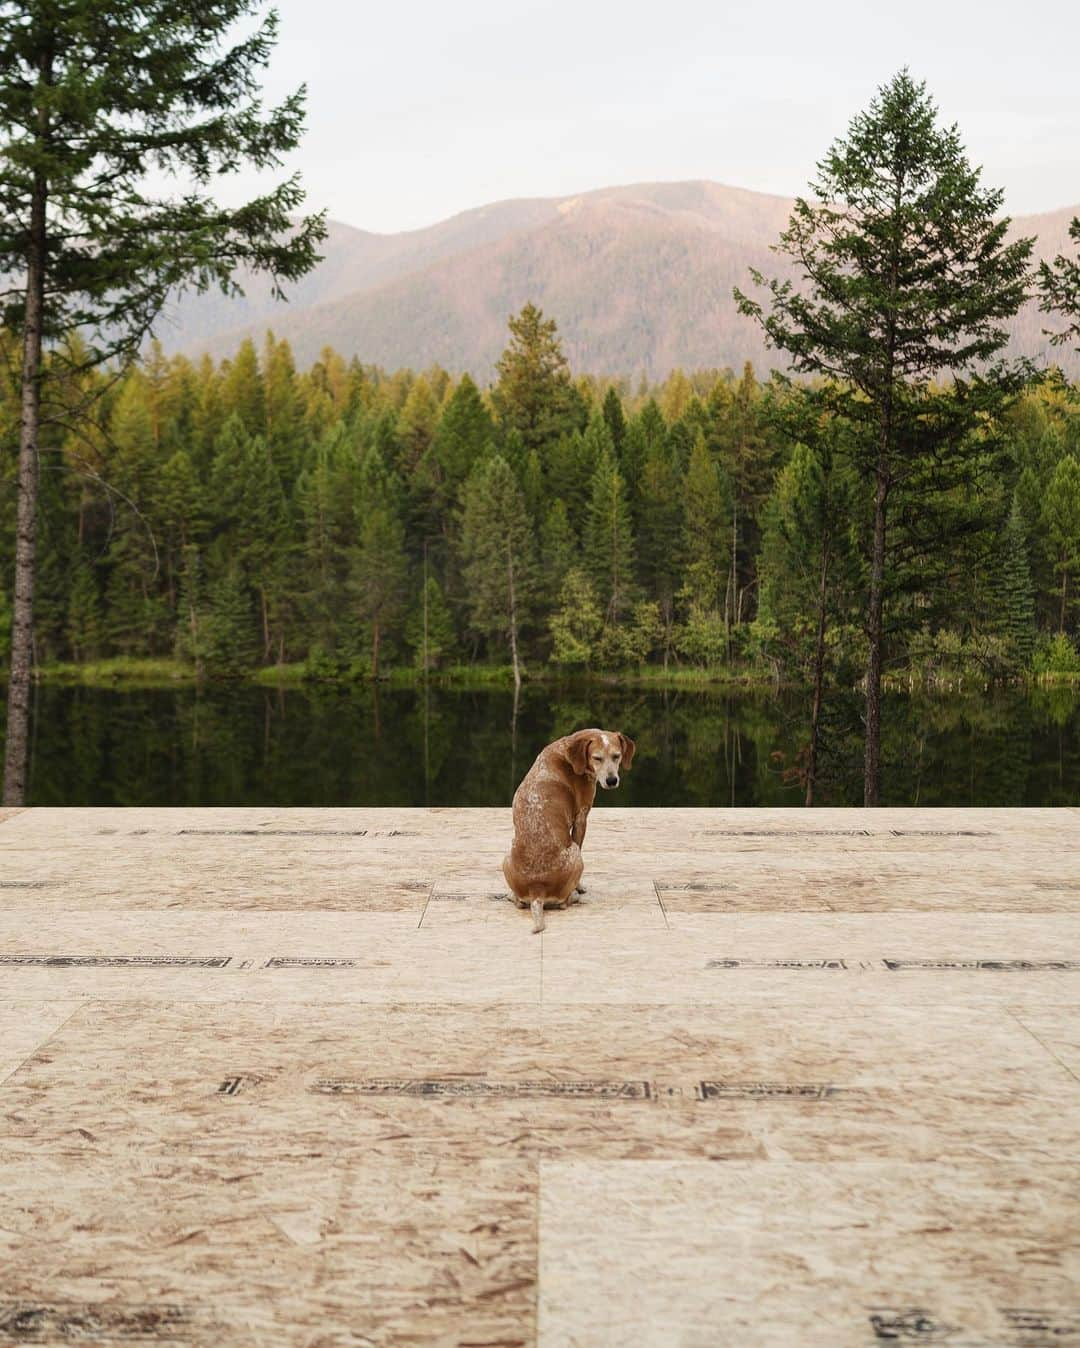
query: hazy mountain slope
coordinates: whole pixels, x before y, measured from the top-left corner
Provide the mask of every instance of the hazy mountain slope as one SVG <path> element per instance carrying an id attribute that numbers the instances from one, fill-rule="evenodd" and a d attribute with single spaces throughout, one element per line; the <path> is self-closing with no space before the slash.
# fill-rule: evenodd
<path id="1" fill-rule="evenodd" d="M 327 259 L 287 305 L 254 307 L 227 323 L 228 306 L 215 308 L 212 324 L 200 329 L 198 313 L 181 310 L 184 323 L 176 337 L 164 336 L 169 348 L 230 353 L 244 334 L 260 335 L 267 325 L 290 340 L 302 365 L 326 345 L 388 368 L 439 364 L 486 378 L 505 341 L 507 316 L 531 299 L 557 319 L 572 366 L 578 370 L 664 376 L 672 367 L 737 366 L 748 358 L 764 370 L 777 359 L 765 349 L 757 328 L 737 314 L 731 294 L 734 285 L 750 288 L 749 267 L 784 275 L 783 261 L 769 250 L 789 216 L 792 200 L 701 182 L 613 187 L 571 198 L 499 203 L 408 234 L 381 237 L 337 227 L 326 249 Z M 1015 220 L 1013 232 L 1038 234 L 1040 253 L 1051 255 L 1064 248 L 1073 208 Z M 1012 349 L 1034 355 L 1045 353 L 1044 318 L 1031 306 L 1014 321 Z M 1061 350 L 1056 354 L 1080 374 L 1080 363 Z"/>
<path id="2" fill-rule="evenodd" d="M 309 275 L 288 288 L 288 303 L 274 300 L 268 280 L 242 272 L 238 277 L 244 296 L 230 299 L 218 293 L 180 295 L 171 305 L 159 335 L 168 350 L 233 350 L 236 330 L 258 334 L 317 305 L 373 288 L 443 258 L 500 238 L 513 230 L 535 226 L 557 214 L 556 203 L 545 200 L 506 201 L 472 210 L 421 230 L 385 235 L 362 231 L 336 221 L 328 221 L 328 237 L 320 247 L 324 259 Z"/>

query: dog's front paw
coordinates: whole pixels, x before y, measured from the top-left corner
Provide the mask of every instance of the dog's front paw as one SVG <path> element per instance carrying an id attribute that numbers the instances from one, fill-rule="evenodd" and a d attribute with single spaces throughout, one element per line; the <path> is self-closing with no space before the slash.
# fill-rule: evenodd
<path id="1" fill-rule="evenodd" d="M 574 893 L 578 895 L 583 895 L 587 893 L 587 887 L 583 884 L 579 883 L 575 888 Z"/>

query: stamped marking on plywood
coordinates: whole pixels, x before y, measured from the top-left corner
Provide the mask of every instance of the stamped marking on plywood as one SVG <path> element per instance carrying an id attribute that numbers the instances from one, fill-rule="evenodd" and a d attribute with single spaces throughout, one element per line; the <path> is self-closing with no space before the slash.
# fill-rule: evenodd
<path id="1" fill-rule="evenodd" d="M 729 1099 L 765 1099 L 770 1098 L 816 1100 L 824 1100 L 835 1096 L 839 1089 L 831 1084 L 739 1081 L 701 1081 L 696 1089 L 697 1098 L 702 1101 Z"/>
<path id="2" fill-rule="evenodd" d="M 329 1095 L 392 1096 L 459 1098 L 550 1098 L 618 1099 L 649 1101 L 656 1097 L 655 1087 L 649 1081 L 571 1080 L 492 1081 L 484 1079 L 431 1078 L 375 1078 L 371 1079 L 332 1078 L 315 1081 L 309 1088 L 312 1093 Z"/>
<path id="3" fill-rule="evenodd" d="M 1080 970 L 1080 960 L 1026 959 L 999 960 L 995 959 L 901 959 L 861 960 L 840 958 L 802 959 L 721 957 L 706 960 L 705 969 L 733 970 L 863 971 L 956 971 L 977 970 L 993 972 L 1070 972 Z"/>
<path id="4" fill-rule="evenodd" d="M 950 830 L 918 829 L 891 829 L 888 834 L 897 837 L 991 837 L 996 835 L 987 830 L 964 829 Z"/>
<path id="5" fill-rule="evenodd" d="M 1013 1332 L 1016 1348 L 1055 1348 L 1059 1345 L 1071 1345 L 1080 1344 L 1080 1310 L 1050 1310 L 1043 1308 L 1010 1308 L 1000 1308 L 1000 1313 Z"/>
<path id="6" fill-rule="evenodd" d="M 734 837 L 794 838 L 802 839 L 842 837 L 868 837 L 876 836 L 866 829 L 818 829 L 808 830 L 777 828 L 765 828 L 761 829 L 708 829 L 703 831 L 703 836 Z"/>
<path id="7" fill-rule="evenodd" d="M 930 971 L 981 970 L 995 972 L 1059 972 L 1080 970 L 1080 960 L 1026 959 L 968 959 L 964 960 L 932 959 L 892 959 L 886 958 L 882 961 L 883 967 L 892 972 L 901 971 Z"/>
<path id="8" fill-rule="evenodd" d="M 761 829 L 711 829 L 703 831 L 703 836 L 716 836 L 811 839 L 816 838 L 854 837 L 878 838 L 899 837 L 992 837 L 997 835 L 987 830 L 962 829 L 948 830 L 916 829 L 893 829 L 877 831 L 866 829 L 810 829 L 765 828 Z"/>
<path id="9" fill-rule="evenodd" d="M 60 883 L 56 881 L 36 880 L 0 880 L 0 889 L 39 889 L 55 887 Z"/>
<path id="10" fill-rule="evenodd" d="M 89 1304 L 43 1304 L 22 1301 L 0 1303 L 0 1339 L 18 1342 L 94 1341 L 98 1342 L 144 1340 L 168 1341 L 181 1335 L 187 1340 L 192 1324 L 190 1312 L 183 1306 L 168 1304 L 145 1306 L 118 1306 L 113 1303 Z"/>
<path id="11" fill-rule="evenodd" d="M 743 959 L 722 957 L 708 960 L 705 967 L 709 969 L 722 969 L 843 971 L 872 969 L 880 966 L 877 962 L 834 958 L 810 959 Z"/>
<path id="12" fill-rule="evenodd" d="M 504 902 L 510 901 L 512 897 L 508 891 L 492 892 L 447 892 L 436 890 L 432 896 L 433 900 L 458 902 L 463 901 L 473 901 Z"/>
<path id="13" fill-rule="evenodd" d="M 870 1309 L 869 1320 L 876 1340 L 883 1342 L 910 1343 L 929 1343 L 948 1342 L 958 1331 L 957 1327 L 940 1320 L 924 1308 L 918 1307 L 897 1308 L 883 1307 Z"/>
<path id="14" fill-rule="evenodd" d="M 222 1081 L 215 1092 L 220 1095 L 235 1096 L 242 1090 L 259 1085 L 263 1078 L 253 1074 L 231 1076 Z"/>
<path id="15" fill-rule="evenodd" d="M 230 964 L 231 956 L 118 955 L 31 955 L 0 955 L 0 965 L 15 965 L 49 967 L 169 967 L 224 968 Z"/>
<path id="16" fill-rule="evenodd" d="M 200 828 L 187 828 L 178 830 L 178 836 L 300 837 L 347 836 L 363 837 L 369 835 L 369 830 L 365 829 L 350 830 L 342 829 L 270 829 L 250 828 L 228 829 Z"/>
<path id="17" fill-rule="evenodd" d="M 709 893 L 736 889 L 737 885 L 731 882 L 687 882 L 681 883 L 656 880 L 656 887 L 663 892 L 694 893 Z"/>
<path id="18" fill-rule="evenodd" d="M 281 968 L 359 968 L 360 960 L 350 957 L 330 957 L 286 956 L 269 958 L 263 965 L 264 969 Z"/>
<path id="19" fill-rule="evenodd" d="M 1080 1312 L 1053 1310 L 1042 1308 L 996 1308 L 1003 1322 L 1002 1330 L 989 1339 L 946 1321 L 924 1307 L 871 1307 L 867 1314 L 877 1342 L 922 1344 L 945 1343 L 954 1348 L 989 1348 L 990 1343 L 1005 1348 L 1047 1348 L 1080 1343 Z"/>
<path id="20" fill-rule="evenodd" d="M 178 830 L 178 836 L 225 836 L 248 837 L 348 837 L 389 838 L 417 837 L 422 835 L 417 831 L 395 829 L 374 831 L 367 829 L 273 829 L 251 828 L 227 829 L 201 828 L 187 828 Z"/>

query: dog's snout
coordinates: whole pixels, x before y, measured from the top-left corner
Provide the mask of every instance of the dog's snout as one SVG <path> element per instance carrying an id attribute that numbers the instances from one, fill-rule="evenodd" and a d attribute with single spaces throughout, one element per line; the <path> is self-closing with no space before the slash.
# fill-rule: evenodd
<path id="1" fill-rule="evenodd" d="M 606 781 L 606 785 L 609 787 L 614 787 L 618 785 L 618 777 L 613 774 L 608 774 Z"/>

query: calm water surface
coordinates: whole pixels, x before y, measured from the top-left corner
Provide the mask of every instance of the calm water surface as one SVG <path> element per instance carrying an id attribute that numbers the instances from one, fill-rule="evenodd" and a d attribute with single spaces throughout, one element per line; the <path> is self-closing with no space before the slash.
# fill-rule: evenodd
<path id="1" fill-rule="evenodd" d="M 515 717 L 512 693 L 503 691 L 413 690 L 266 689 L 255 687 L 124 691 L 48 686 L 36 689 L 29 804 L 75 805 L 505 805 L 540 747 L 562 733 L 593 724 L 623 729 L 638 742 L 637 757 L 620 790 L 598 798 L 601 806 L 801 805 L 797 763 L 809 720 L 806 699 L 794 694 L 724 696 L 717 693 L 658 691 L 591 686 L 525 687 Z M 886 701 L 884 803 L 902 805 L 1080 805 L 1080 695 L 1073 689 L 1026 692 L 1003 691 L 969 699 L 893 697 Z M 858 700 L 834 700 L 828 729 L 826 773 L 820 804 L 861 804 Z"/>

